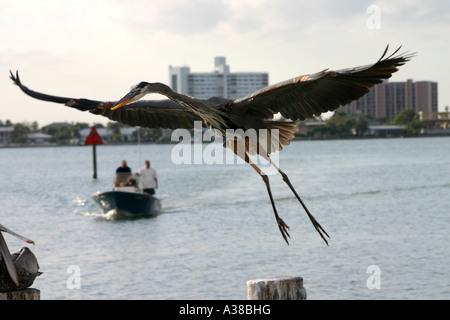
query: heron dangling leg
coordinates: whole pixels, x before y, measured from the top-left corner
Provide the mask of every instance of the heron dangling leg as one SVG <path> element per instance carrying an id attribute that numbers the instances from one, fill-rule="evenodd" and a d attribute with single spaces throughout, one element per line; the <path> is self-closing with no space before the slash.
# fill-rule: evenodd
<path id="1" fill-rule="evenodd" d="M 289 226 L 287 226 L 285 222 L 280 218 L 277 212 L 275 204 L 273 198 L 269 182 L 268 176 L 262 173 L 260 169 L 254 164 L 250 161 L 251 162 L 248 162 L 258 173 L 262 178 L 266 186 L 272 206 L 278 226 L 281 233 L 284 239 L 289 246 L 289 242 L 287 238 L 287 237 L 291 238 L 287 230 L 289 230 Z"/>
<path id="2" fill-rule="evenodd" d="M 290 182 L 288 176 L 282 171 L 278 168 L 278 172 L 282 175 L 283 181 L 287 184 L 303 207 L 314 227 L 328 246 L 328 242 L 324 235 L 325 234 L 329 239 L 330 237 L 327 233 L 314 217 L 309 211 L 308 209 Z"/>
<path id="3" fill-rule="evenodd" d="M 292 185 L 287 175 L 271 161 L 270 157 L 267 154 L 262 156 L 281 174 L 283 181 L 287 184 L 298 200 L 304 209 L 313 225 L 316 230 L 320 235 L 327 245 L 328 245 L 328 241 L 326 239 L 324 235 L 326 235 L 329 239 L 330 237 L 327 233 L 314 217 L 309 211 L 308 209 Z"/>
<path id="4" fill-rule="evenodd" d="M 269 182 L 267 175 L 262 172 L 249 158 L 247 152 L 245 152 L 243 157 L 239 151 L 238 153 L 236 148 L 231 148 L 235 154 L 241 158 L 253 168 L 262 178 L 266 186 L 269 196 L 274 213 L 278 226 L 279 229 L 284 239 L 289 246 L 288 236 L 290 239 L 290 236 L 288 232 L 289 228 L 289 226 L 279 217 L 275 204 L 272 194 Z"/>

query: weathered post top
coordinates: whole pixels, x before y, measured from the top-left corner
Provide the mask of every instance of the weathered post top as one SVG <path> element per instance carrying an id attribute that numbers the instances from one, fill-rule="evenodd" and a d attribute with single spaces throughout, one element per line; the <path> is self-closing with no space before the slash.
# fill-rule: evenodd
<path id="1" fill-rule="evenodd" d="M 26 288 L 26 289 L 18 291 L 4 292 L 0 292 L 0 300 L 40 300 L 40 290 L 32 288 Z"/>
<path id="2" fill-rule="evenodd" d="M 303 286 L 303 277 L 276 277 L 278 278 L 260 279 L 251 280 L 247 281 L 247 299 L 250 300 L 306 300 L 307 297 L 306 290 Z"/>

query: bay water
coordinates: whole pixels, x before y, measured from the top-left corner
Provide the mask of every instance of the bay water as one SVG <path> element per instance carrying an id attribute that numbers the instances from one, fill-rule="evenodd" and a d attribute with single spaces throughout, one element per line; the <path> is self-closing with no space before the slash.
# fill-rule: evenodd
<path id="1" fill-rule="evenodd" d="M 27 245 L 37 257 L 42 273 L 32 286 L 40 290 L 43 299 L 246 299 L 246 280 L 284 276 L 302 276 L 309 299 L 450 299 L 449 255 L 450 205 L 450 137 L 352 140 L 294 141 L 279 154 L 279 163 L 312 213 L 331 237 L 328 247 L 314 229 L 301 206 L 278 174 L 269 177 L 278 212 L 290 228 L 290 246 L 285 243 L 277 227 L 264 183 L 252 168 L 245 164 L 176 164 L 171 160 L 174 144 L 122 145 L 103 145 L 97 147 L 98 179 L 92 179 L 92 148 L 87 146 L 7 148 L 0 149 L 0 223 L 36 242 L 34 247 L 6 234 L 5 238 L 11 251 Z M 157 217 L 134 219 L 107 219 L 90 197 L 94 192 L 112 190 L 114 171 L 125 159 L 133 171 L 137 171 L 147 158 L 159 173 L 159 186 L 156 194 L 162 201 L 162 211 Z"/>

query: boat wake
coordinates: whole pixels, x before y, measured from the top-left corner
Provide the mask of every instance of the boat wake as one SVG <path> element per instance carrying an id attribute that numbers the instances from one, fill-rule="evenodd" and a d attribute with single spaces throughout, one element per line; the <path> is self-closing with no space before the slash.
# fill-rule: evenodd
<path id="1" fill-rule="evenodd" d="M 92 217 L 95 219 L 108 221 L 127 220 L 131 220 L 147 218 L 153 218 L 157 215 L 139 214 L 133 213 L 122 210 L 117 209 L 113 209 L 105 213 L 98 211 L 91 211 L 75 210 L 75 213 L 84 216 L 88 217 Z"/>
<path id="2" fill-rule="evenodd" d="M 134 213 L 123 210 L 117 209 L 117 208 L 109 211 L 105 213 L 101 214 L 101 217 L 106 220 L 131 220 L 147 218 L 153 218 L 157 216 L 155 215 L 149 215 L 144 213 L 142 214 Z"/>

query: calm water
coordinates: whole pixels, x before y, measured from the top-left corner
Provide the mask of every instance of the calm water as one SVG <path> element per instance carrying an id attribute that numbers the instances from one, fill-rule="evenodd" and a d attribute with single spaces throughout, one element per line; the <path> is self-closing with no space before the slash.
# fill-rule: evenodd
<path id="1" fill-rule="evenodd" d="M 281 153 L 280 164 L 312 212 L 331 237 L 330 246 L 326 246 L 315 231 L 301 207 L 279 175 L 271 177 L 271 184 L 280 215 L 290 227 L 291 246 L 285 244 L 277 228 L 265 187 L 260 177 L 247 165 L 174 165 L 171 161 L 172 145 L 116 146 L 101 146 L 97 148 L 98 166 L 98 180 L 92 180 L 91 147 L 26 148 L 0 149 L 0 222 L 35 241 L 36 245 L 32 248 L 44 273 L 32 286 L 41 289 L 41 299 L 246 299 L 246 280 L 287 275 L 303 276 L 309 299 L 450 299 L 449 255 L 450 203 L 450 138 L 316 141 L 294 142 Z M 142 162 L 148 158 L 160 174 L 160 188 L 156 194 L 162 198 L 163 213 L 154 218 L 130 220 L 110 220 L 103 218 L 90 197 L 93 192 L 110 190 L 112 183 L 112 174 L 122 159 L 127 159 L 132 170 L 137 170 L 140 153 Z M 68 289 L 69 266 L 77 266 L 80 271 L 81 289 Z M 379 268 L 380 274 L 375 283 L 380 285 L 379 289 L 368 289 L 368 278 L 376 275 L 366 271 L 372 264 Z M 27 244 L 6 234 L 6 239 L 12 251 Z"/>

